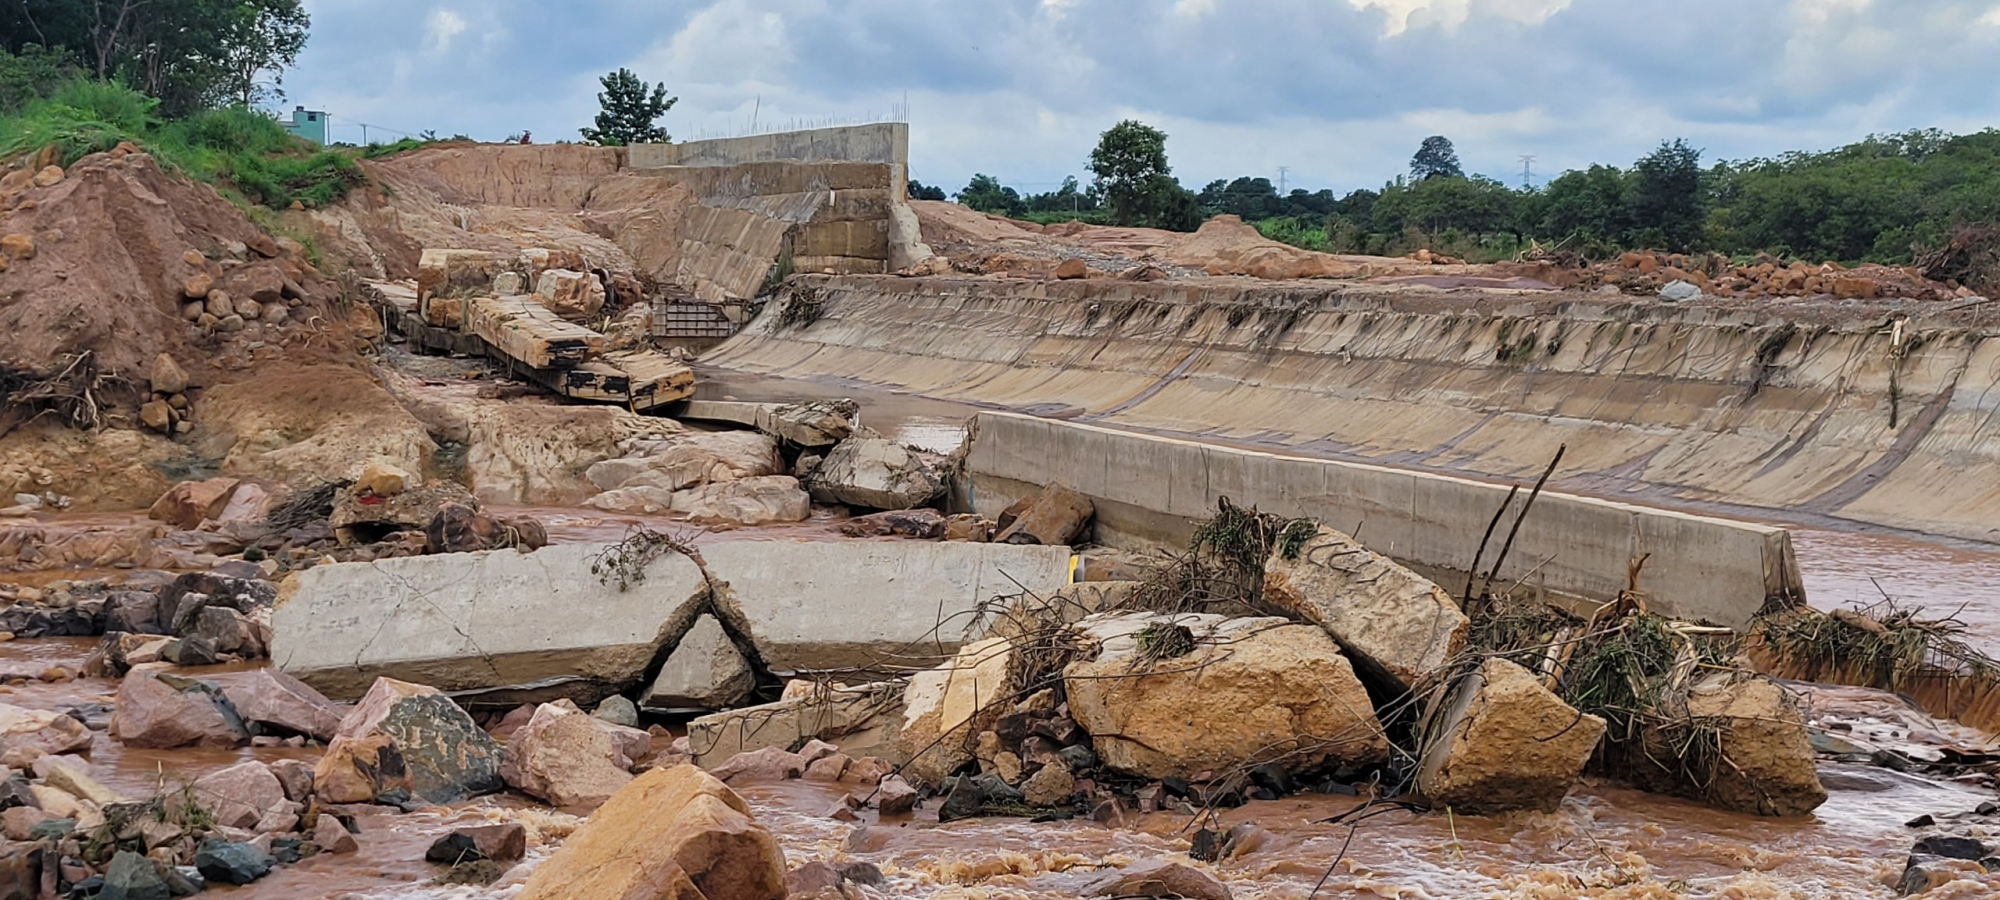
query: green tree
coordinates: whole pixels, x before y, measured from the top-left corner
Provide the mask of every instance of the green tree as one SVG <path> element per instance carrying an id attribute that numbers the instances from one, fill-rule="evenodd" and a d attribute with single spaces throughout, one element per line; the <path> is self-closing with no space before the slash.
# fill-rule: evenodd
<path id="1" fill-rule="evenodd" d="M 995 177 L 981 173 L 974 175 L 966 187 L 957 193 L 956 198 L 959 203 L 968 207 L 996 215 L 1017 216 L 1024 211 L 1022 199 L 1015 189 L 1003 186 Z"/>
<path id="2" fill-rule="evenodd" d="M 1558 241 L 1573 238 L 1588 243 L 1624 245 L 1632 233 L 1632 214 L 1627 176 L 1615 167 L 1593 165 L 1587 170 L 1566 172 L 1549 182 L 1542 190 L 1532 228 L 1539 234 Z"/>
<path id="3" fill-rule="evenodd" d="M 1702 192 L 1701 151 L 1692 147 L 1682 138 L 1661 143 L 1661 147 L 1636 162 L 1631 173 L 1630 196 L 1631 215 L 1636 227 L 1632 240 L 1640 244 L 1683 252 L 1691 250 L 1701 238 L 1706 205 Z"/>
<path id="4" fill-rule="evenodd" d="M 305 45 L 311 21 L 300 0 L 13 0 L 0 9 L 0 47 L 20 56 L 30 45 L 61 54 L 102 81 L 117 81 L 161 100 L 160 113 L 177 118 L 208 107 L 257 98 L 261 74 L 274 73 L 269 81 L 274 87 Z"/>
<path id="5" fill-rule="evenodd" d="M 1089 157 L 1089 167 L 1110 206 L 1112 223 L 1122 225 L 1146 224 L 1158 219 L 1163 210 L 1160 204 L 1177 205 L 1179 200 L 1160 183 L 1159 179 L 1172 179 L 1165 149 L 1166 133 L 1134 120 L 1124 120 L 1105 132 Z M 1175 189 L 1186 192 L 1174 181 Z"/>
<path id="6" fill-rule="evenodd" d="M 1419 182 L 1439 177 L 1462 178 L 1464 174 L 1452 143 L 1447 137 L 1435 135 L 1424 139 L 1418 151 L 1414 154 L 1411 164 L 1411 179 Z"/>
<path id="7" fill-rule="evenodd" d="M 949 199 L 943 188 L 925 185 L 919 181 L 912 179 L 907 184 L 907 197 L 912 200 L 924 200 L 943 201 Z"/>
<path id="8" fill-rule="evenodd" d="M 597 94 L 601 109 L 595 119 L 595 126 L 579 129 L 585 141 L 604 146 L 623 146 L 648 143 L 667 143 L 670 139 L 669 132 L 655 124 L 677 101 L 678 97 L 667 97 L 665 84 L 651 85 L 623 67 L 600 78 L 604 92 Z"/>

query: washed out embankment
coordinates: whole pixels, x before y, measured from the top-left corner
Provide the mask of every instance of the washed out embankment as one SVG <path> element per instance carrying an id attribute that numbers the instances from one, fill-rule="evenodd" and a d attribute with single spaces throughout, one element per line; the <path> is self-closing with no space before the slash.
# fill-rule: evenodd
<path id="1" fill-rule="evenodd" d="M 2000 350 L 1962 309 L 1918 315 L 1890 303 L 1718 301 L 1672 305 L 1547 292 L 1439 293 L 1384 286 L 1210 280 L 1202 284 L 936 278 L 808 277 L 795 280 L 774 303 L 811 307 L 813 316 L 764 316 L 704 361 L 719 368 L 791 378 L 848 380 L 946 399 L 1098 424 L 1493 477 L 1532 479 L 1563 444 L 1570 448 L 1553 487 L 1672 504 L 1728 504 L 1983 541 L 1995 540 L 2000 462 L 1985 439 L 1996 407 Z"/>

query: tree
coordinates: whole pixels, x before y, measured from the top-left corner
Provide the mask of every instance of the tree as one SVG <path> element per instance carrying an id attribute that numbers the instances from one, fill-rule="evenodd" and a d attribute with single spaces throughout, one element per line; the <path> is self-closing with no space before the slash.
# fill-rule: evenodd
<path id="1" fill-rule="evenodd" d="M 956 194 L 958 202 L 968 207 L 992 214 L 1012 216 L 1019 215 L 1023 210 L 1022 198 L 1013 188 L 1003 186 L 994 176 L 976 173 L 966 187 Z"/>
<path id="2" fill-rule="evenodd" d="M 1156 204 L 1179 201 L 1159 183 L 1158 179 L 1171 179 L 1165 148 L 1166 133 L 1134 120 L 1124 120 L 1104 132 L 1089 158 L 1089 167 L 1110 206 L 1112 223 L 1120 225 L 1144 224 L 1157 217 L 1163 210 Z M 1174 181 L 1174 189 L 1187 193 Z"/>
<path id="3" fill-rule="evenodd" d="M 1658 149 L 1635 163 L 1631 175 L 1630 197 L 1636 242 L 1682 252 L 1690 250 L 1701 237 L 1706 205 L 1702 192 L 1700 161 L 1701 151 L 1690 146 L 1682 138 L 1663 143 Z"/>
<path id="4" fill-rule="evenodd" d="M 649 85 L 630 70 L 621 68 L 600 78 L 604 91 L 598 94 L 601 110 L 595 119 L 595 127 L 580 128 L 581 135 L 586 141 L 603 146 L 622 146 L 647 143 L 667 143 L 670 139 L 668 132 L 655 124 L 677 101 L 678 97 L 667 97 L 665 84 Z"/>
<path id="5" fill-rule="evenodd" d="M 1413 181 L 1422 181 L 1438 177 L 1463 178 L 1464 174 L 1454 148 L 1450 140 L 1440 134 L 1425 138 L 1411 161 L 1411 176 Z"/>
<path id="6" fill-rule="evenodd" d="M 944 190 L 939 187 L 925 185 L 919 181 L 912 179 L 908 182 L 907 191 L 908 200 L 922 200 L 945 201 L 948 197 Z"/>
<path id="7" fill-rule="evenodd" d="M 1622 246 L 1629 240 L 1632 230 L 1631 208 L 1627 175 L 1614 167 L 1594 165 L 1587 170 L 1571 170 L 1552 180 L 1542 190 L 1535 230 L 1544 236 L 1559 241 L 1574 237 L 1587 241 Z"/>
<path id="8" fill-rule="evenodd" d="M 240 105 L 248 106 L 264 96 L 282 97 L 282 72 L 294 64 L 306 41 L 311 19 L 298 0 L 273 0 L 269 2 L 240 5 L 234 27 L 236 39 L 225 44 L 223 51 L 231 81 L 230 92 Z M 269 89 L 259 85 L 259 76 L 268 71 L 273 72 Z"/>
<path id="9" fill-rule="evenodd" d="M 160 112 L 170 117 L 182 117 L 202 108 L 257 99 L 260 75 L 293 66 L 308 37 L 310 19 L 301 0 L 12 0 L 0 8 L 0 47 L 18 56 L 31 46 L 68 57 L 73 64 L 104 81 L 119 81 L 160 100 Z"/>

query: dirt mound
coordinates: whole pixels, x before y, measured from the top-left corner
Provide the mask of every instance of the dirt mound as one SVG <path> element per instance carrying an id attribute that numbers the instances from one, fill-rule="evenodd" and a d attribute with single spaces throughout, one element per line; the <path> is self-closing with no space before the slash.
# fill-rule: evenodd
<path id="1" fill-rule="evenodd" d="M 294 249 L 289 254 L 211 188 L 170 177 L 145 154 L 95 154 L 77 162 L 56 183 L 0 193 L 0 231 L 13 249 L 0 272 L 0 371 L 49 377 L 80 358 L 102 378 L 98 400 L 113 414 L 132 413 L 145 389 L 147 371 L 158 354 L 171 355 L 199 386 L 215 380 L 222 360 L 247 357 L 247 345 L 282 339 L 281 329 L 252 322 L 239 332 L 204 332 L 182 316 L 189 282 L 275 285 L 317 305 L 338 294 L 337 285 L 319 275 Z M 5 180 L 17 184 L 25 179 L 11 174 Z"/>
<path id="2" fill-rule="evenodd" d="M 1212 275 L 1244 275 L 1267 279 L 1339 278 L 1359 274 L 1360 266 L 1342 262 L 1332 255 L 1305 250 L 1270 240 L 1235 215 L 1222 215 L 1209 220 L 1195 234 L 1175 241 L 1169 258 L 1178 265 L 1201 268 Z"/>
<path id="3" fill-rule="evenodd" d="M 679 267 L 683 220 L 692 198 L 687 188 L 621 168 L 622 150 L 571 145 L 444 145 L 416 150 L 361 164 L 375 185 L 355 192 L 329 209 L 293 214 L 319 234 L 322 244 L 374 279 L 412 279 L 423 248 L 468 249 L 505 253 L 535 247 L 579 253 L 594 267 L 638 283 L 671 281 Z"/>

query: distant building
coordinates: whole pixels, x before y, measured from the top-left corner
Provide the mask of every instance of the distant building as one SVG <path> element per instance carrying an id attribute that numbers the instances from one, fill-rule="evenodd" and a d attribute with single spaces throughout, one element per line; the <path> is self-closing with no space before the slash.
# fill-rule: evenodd
<path id="1" fill-rule="evenodd" d="M 284 126 L 289 133 L 306 139 L 318 145 L 324 146 L 328 141 L 328 115 L 323 111 L 311 111 L 302 106 L 297 106 L 293 112 L 291 122 Z"/>

